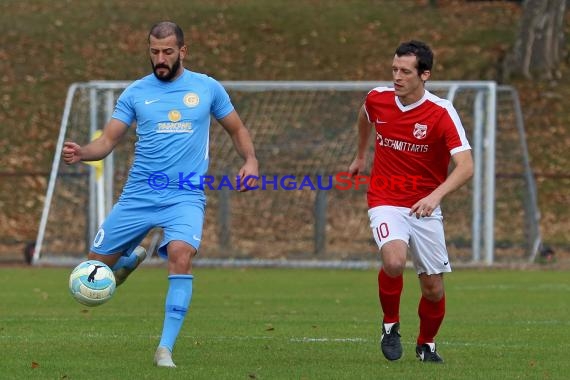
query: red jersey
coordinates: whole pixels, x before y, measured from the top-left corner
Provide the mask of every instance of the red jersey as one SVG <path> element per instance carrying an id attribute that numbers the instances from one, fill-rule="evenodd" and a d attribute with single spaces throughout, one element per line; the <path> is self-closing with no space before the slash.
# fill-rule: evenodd
<path id="1" fill-rule="evenodd" d="M 379 87 L 369 91 L 365 101 L 365 109 L 369 122 L 374 124 L 376 132 L 374 160 L 367 195 L 369 208 L 384 205 L 411 207 L 419 200 L 428 195 L 447 178 L 450 159 L 452 155 L 458 152 L 471 149 L 465 134 L 465 130 L 455 109 L 449 101 L 438 97 L 426 90 L 422 98 L 413 104 L 404 106 L 395 95 L 393 88 Z"/>

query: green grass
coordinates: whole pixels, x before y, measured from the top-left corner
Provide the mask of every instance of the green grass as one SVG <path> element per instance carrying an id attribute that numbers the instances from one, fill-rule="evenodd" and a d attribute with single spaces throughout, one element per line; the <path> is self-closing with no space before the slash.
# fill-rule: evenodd
<path id="1" fill-rule="evenodd" d="M 565 353 L 569 339 L 570 281 L 567 272 L 520 272 L 459 270 L 447 276 L 447 315 L 438 337 L 439 351 L 447 362 L 442 366 L 417 363 L 413 353 L 417 331 L 418 284 L 414 274 L 407 271 L 401 309 L 404 358 L 397 362 L 386 362 L 378 349 L 379 315 L 375 271 L 357 271 L 252 269 L 196 269 L 192 305 L 174 352 L 178 368 L 171 370 L 152 367 L 152 357 L 162 328 L 163 304 L 167 284 L 165 268 L 143 268 L 133 275 L 108 304 L 91 309 L 78 305 L 67 292 L 67 268 L 2 268 L 0 272 L 1 301 L 0 305 L 0 378 L 5 379 L 273 379 L 396 379 L 429 378 L 450 379 L 563 379 L 570 369 Z"/>

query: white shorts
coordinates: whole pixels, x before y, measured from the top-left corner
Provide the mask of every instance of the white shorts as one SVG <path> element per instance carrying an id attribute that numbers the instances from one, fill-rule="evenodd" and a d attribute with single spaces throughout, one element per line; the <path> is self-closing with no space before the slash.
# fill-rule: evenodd
<path id="1" fill-rule="evenodd" d="M 440 207 L 434 210 L 430 217 L 423 217 L 418 219 L 415 215 L 409 215 L 410 209 L 405 207 L 385 206 L 378 206 L 368 210 L 372 233 L 380 250 L 385 243 L 394 240 L 403 240 L 408 245 L 414 267 L 418 274 L 425 273 L 429 275 L 447 272 L 451 272 L 451 268 L 446 247 L 443 224 L 443 218 Z"/>

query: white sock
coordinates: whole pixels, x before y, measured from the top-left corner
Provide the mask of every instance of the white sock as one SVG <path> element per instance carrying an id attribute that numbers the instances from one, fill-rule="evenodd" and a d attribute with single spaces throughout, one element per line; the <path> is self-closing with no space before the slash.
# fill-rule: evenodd
<path id="1" fill-rule="evenodd" d="M 391 330 L 391 329 L 395 323 L 384 323 L 384 328 L 387 334 L 390 334 Z"/>
<path id="2" fill-rule="evenodd" d="M 435 343 L 426 343 L 426 345 L 428 345 L 430 349 L 431 352 L 435 352 Z"/>

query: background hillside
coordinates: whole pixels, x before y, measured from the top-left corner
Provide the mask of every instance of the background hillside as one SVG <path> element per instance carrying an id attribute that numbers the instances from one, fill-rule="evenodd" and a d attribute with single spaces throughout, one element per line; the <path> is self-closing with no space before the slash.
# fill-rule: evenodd
<path id="1" fill-rule="evenodd" d="M 499 78 L 502 59 L 512 45 L 517 32 L 521 8 L 514 2 L 438 1 L 438 8 L 429 6 L 429 1 L 283 0 L 188 1 L 68 0 L 3 0 L 0 4 L 0 223 L 0 256 L 20 255 L 25 243 L 35 239 L 47 181 L 67 89 L 71 83 L 92 80 L 133 80 L 149 72 L 146 40 L 149 27 L 158 20 L 169 19 L 181 25 L 185 32 L 190 55 L 185 65 L 193 70 L 203 72 L 222 80 L 389 80 L 392 53 L 399 42 L 413 38 L 426 40 L 436 52 L 436 64 L 432 80 L 495 80 Z M 569 69 L 562 66 L 559 79 L 547 82 L 514 79 L 509 83 L 518 89 L 523 104 L 531 161 L 537 177 L 544 241 L 560 252 L 569 249 L 570 214 L 566 207 L 569 203 L 570 131 Z"/>

